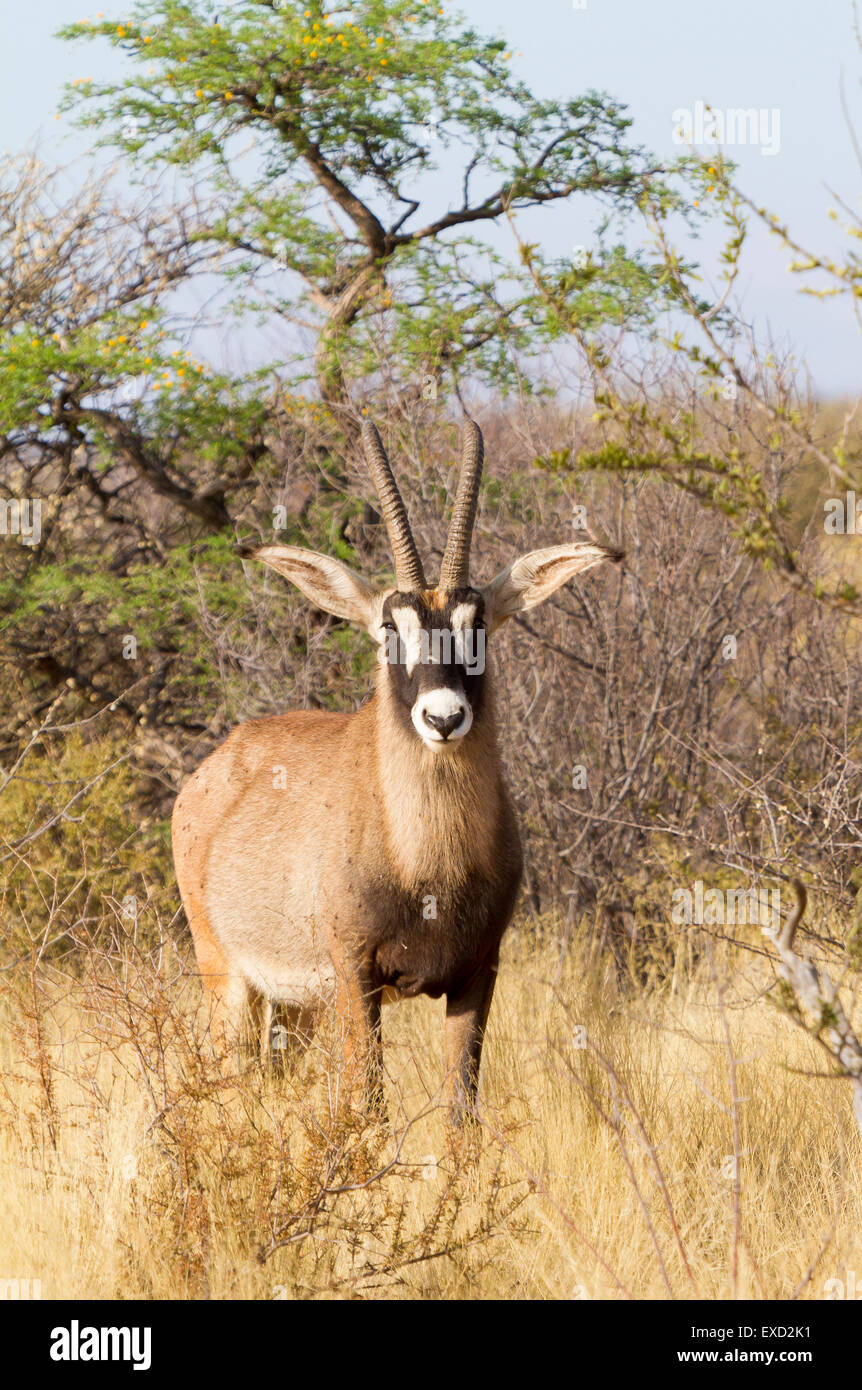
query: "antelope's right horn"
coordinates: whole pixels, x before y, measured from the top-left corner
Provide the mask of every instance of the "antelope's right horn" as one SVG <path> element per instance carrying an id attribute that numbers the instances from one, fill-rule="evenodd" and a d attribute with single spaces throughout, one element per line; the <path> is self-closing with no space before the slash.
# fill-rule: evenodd
<path id="1" fill-rule="evenodd" d="M 409 524 L 408 516 L 377 428 L 371 421 L 363 421 L 361 435 L 366 460 L 379 498 L 382 516 L 386 525 L 395 564 L 395 576 L 398 589 L 402 591 L 420 590 L 427 588 L 422 563 Z"/>

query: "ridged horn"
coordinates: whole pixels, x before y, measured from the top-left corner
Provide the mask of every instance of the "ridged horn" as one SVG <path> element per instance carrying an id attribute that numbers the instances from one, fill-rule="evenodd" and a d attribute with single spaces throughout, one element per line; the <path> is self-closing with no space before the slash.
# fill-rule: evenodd
<path id="1" fill-rule="evenodd" d="M 475 521 L 484 455 L 483 437 L 478 425 L 469 419 L 461 433 L 462 455 L 459 479 L 447 541 L 440 574 L 439 588 L 449 590 L 468 585 L 471 541 Z"/>
<path id="2" fill-rule="evenodd" d="M 369 421 L 363 421 L 361 428 L 361 436 L 366 460 L 379 500 L 382 514 L 387 530 L 394 559 L 396 584 L 399 590 L 406 591 L 425 589 L 426 585 L 422 563 L 411 532 L 406 510 L 393 474 L 379 433 L 375 425 Z"/>

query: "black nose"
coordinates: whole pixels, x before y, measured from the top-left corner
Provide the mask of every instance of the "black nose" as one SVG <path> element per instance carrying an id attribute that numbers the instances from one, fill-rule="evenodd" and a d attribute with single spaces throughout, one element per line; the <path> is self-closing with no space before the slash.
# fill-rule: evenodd
<path id="1" fill-rule="evenodd" d="M 424 720 L 441 735 L 445 740 L 462 721 L 464 712 L 460 711 L 445 717 L 431 713 L 426 710 L 422 713 Z"/>

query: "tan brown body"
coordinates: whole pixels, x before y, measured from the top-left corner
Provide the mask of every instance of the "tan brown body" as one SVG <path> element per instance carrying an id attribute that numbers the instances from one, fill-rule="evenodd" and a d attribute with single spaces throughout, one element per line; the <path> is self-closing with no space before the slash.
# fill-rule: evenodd
<path id="1" fill-rule="evenodd" d="M 464 429 L 461 473 L 438 586 L 430 589 L 378 431 L 365 422 L 362 441 L 393 547 L 396 586 L 380 591 L 334 558 L 292 546 L 263 546 L 252 554 L 284 575 L 322 610 L 360 625 L 378 645 L 377 687 L 373 699 L 355 714 L 295 713 L 244 724 L 211 755 L 183 788 L 173 812 L 173 842 L 177 874 L 217 1038 L 227 1044 L 255 1025 L 267 1051 L 274 1004 L 289 1012 L 299 1033 L 307 1034 L 321 1008 L 334 1003 L 349 1077 L 379 1097 L 381 1062 L 380 1008 L 385 994 L 447 996 L 447 1080 L 455 1120 L 474 1112 L 483 1034 L 496 976 L 500 940 L 512 915 L 522 870 L 518 832 L 500 769 L 490 676 L 485 669 L 485 638 L 514 613 L 541 603 L 571 578 L 618 553 L 588 541 L 526 553 L 479 590 L 469 582 L 469 554 L 483 460 L 482 434 L 472 421 Z"/>
<path id="2" fill-rule="evenodd" d="M 446 994 L 452 1019 L 449 1029 L 450 1090 L 456 1093 L 476 1052 L 493 988 L 500 939 L 511 917 L 521 875 L 521 852 L 516 824 L 501 774 L 490 709 L 474 737 L 444 758 L 416 746 L 390 715 L 385 684 L 356 715 L 296 712 L 243 724 L 188 780 L 174 807 L 173 842 L 178 879 L 216 1029 L 237 1032 L 249 1010 L 266 1035 L 270 1003 L 280 1004 L 306 1032 L 318 1011 L 336 1002 L 349 1050 L 379 1049 L 379 1008 L 386 988 L 403 996 Z"/>

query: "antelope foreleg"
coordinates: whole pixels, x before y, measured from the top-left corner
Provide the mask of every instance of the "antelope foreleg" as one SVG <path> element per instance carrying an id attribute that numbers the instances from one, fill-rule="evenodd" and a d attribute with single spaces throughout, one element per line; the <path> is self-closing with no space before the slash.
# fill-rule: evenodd
<path id="1" fill-rule="evenodd" d="M 381 989 L 370 986 L 360 973 L 343 967 L 338 976 L 336 1003 L 337 1048 L 341 1088 L 354 1108 L 367 1108 L 380 1111 L 385 1109 L 382 1063 Z"/>
<path id="2" fill-rule="evenodd" d="M 492 961 L 480 968 L 458 992 L 447 995 L 446 1016 L 446 1097 L 449 1104 L 449 1125 L 460 1127 L 477 1118 L 476 1104 L 484 1034 L 497 974 L 497 953 Z"/>

